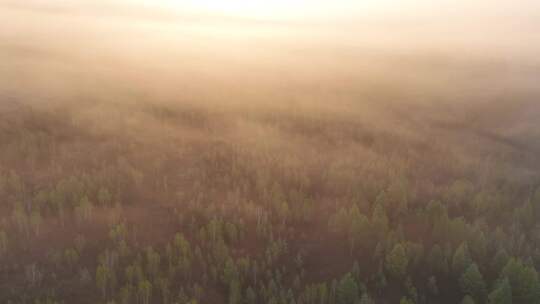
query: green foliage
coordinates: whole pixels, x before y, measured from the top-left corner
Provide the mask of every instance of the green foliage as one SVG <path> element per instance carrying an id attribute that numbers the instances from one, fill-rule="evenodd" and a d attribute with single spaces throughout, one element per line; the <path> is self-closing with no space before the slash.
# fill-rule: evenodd
<path id="1" fill-rule="evenodd" d="M 535 223 L 534 211 L 534 207 L 530 201 L 527 201 L 525 204 L 520 207 L 515 209 L 514 213 L 514 217 L 516 224 L 521 226 L 523 230 L 527 231 L 531 229 Z"/>
<path id="2" fill-rule="evenodd" d="M 111 205 L 112 203 L 112 196 L 108 189 L 102 187 L 99 191 L 97 196 L 98 202 L 102 205 Z"/>
<path id="3" fill-rule="evenodd" d="M 69 248 L 65 250 L 64 257 L 69 267 L 72 268 L 76 266 L 79 260 L 79 253 L 73 248 Z"/>
<path id="4" fill-rule="evenodd" d="M 242 296 L 240 287 L 240 283 L 236 280 L 234 280 L 230 282 L 229 287 L 229 299 L 228 303 L 231 304 L 240 304 L 242 300 Z"/>
<path id="5" fill-rule="evenodd" d="M 0 230 L 0 257 L 4 256 L 8 251 L 8 239 L 6 231 Z"/>
<path id="6" fill-rule="evenodd" d="M 390 275 L 397 279 L 400 279 L 404 277 L 407 271 L 407 267 L 409 262 L 404 246 L 400 244 L 396 244 L 392 250 L 387 254 L 385 261 L 385 265 L 386 269 Z"/>
<path id="7" fill-rule="evenodd" d="M 540 286 L 537 271 L 530 266 L 524 265 L 523 262 L 514 258 L 511 258 L 501 272 L 501 278 L 507 278 L 511 287 L 513 303 L 516 304 L 535 303 L 540 300 Z"/>
<path id="8" fill-rule="evenodd" d="M 512 290 L 508 279 L 504 278 L 495 284 L 495 287 L 488 297 L 488 304 L 512 304 Z"/>
<path id="9" fill-rule="evenodd" d="M 507 264 L 510 258 L 510 257 L 507 252 L 504 248 L 500 248 L 497 252 L 493 259 L 491 263 L 492 270 L 496 273 L 500 273 L 502 270 Z"/>
<path id="10" fill-rule="evenodd" d="M 454 275 L 459 276 L 465 271 L 466 271 L 473 262 L 470 256 L 467 244 L 466 243 L 462 243 L 457 249 L 454 254 L 453 256 L 452 263 L 452 270 L 454 274 Z"/>
<path id="11" fill-rule="evenodd" d="M 486 285 L 483 277 L 479 270 L 477 265 L 474 263 L 468 267 L 462 275 L 459 281 L 461 289 L 463 293 L 471 296 L 479 303 L 483 302 L 486 295 Z"/>
<path id="12" fill-rule="evenodd" d="M 171 141 L 141 134 L 137 140 L 92 128 L 90 132 L 69 125 L 62 132 L 43 123 L 25 127 L 15 126 L 13 134 L 0 130 L 0 137 L 12 143 L 0 149 L 0 255 L 0 277 L 7 278 L 0 287 L 0 303 L 66 303 L 78 297 L 89 303 L 148 304 L 152 303 L 317 304 L 367 304 L 394 301 L 397 292 L 404 294 L 401 303 L 443 303 L 464 296 L 463 303 L 513 304 L 540 303 L 537 268 L 540 262 L 540 228 L 540 187 L 531 197 L 530 186 L 540 184 L 540 177 L 531 172 L 525 182 L 512 173 L 512 164 L 519 158 L 511 152 L 494 149 L 489 158 L 477 159 L 478 151 L 460 147 L 471 154 L 460 154 L 453 144 L 441 144 L 429 137 L 411 140 L 406 132 L 397 137 L 367 132 L 357 121 L 323 115 L 308 118 L 299 112 L 286 119 L 273 113 L 249 113 L 249 126 L 263 119 L 265 128 L 254 128 L 259 133 L 273 132 L 264 143 L 251 139 L 249 148 L 243 146 L 246 134 L 234 130 L 245 114 L 235 116 L 233 125 L 224 117 L 165 108 L 155 119 L 168 119 L 150 134 L 165 134 L 189 123 L 189 132 L 171 132 Z M 195 144 L 187 134 L 211 132 L 216 142 L 200 137 Z M 18 150 L 37 155 L 27 167 Z M 140 108 L 126 128 L 150 113 Z M 294 140 L 275 140 L 290 130 L 296 130 Z M 224 136 L 213 124 L 231 132 Z M 38 146 L 33 138 L 45 138 Z M 304 139 L 304 131 L 313 135 Z"/>
<path id="13" fill-rule="evenodd" d="M 446 220 L 448 218 L 447 209 L 440 201 L 430 201 L 426 207 L 426 212 L 430 221 L 432 225 L 439 222 Z"/>
<path id="14" fill-rule="evenodd" d="M 80 201 L 78 206 L 76 207 L 75 212 L 79 221 L 88 221 L 91 219 L 93 212 L 93 205 L 90 201 L 87 196 L 84 196 Z"/>
<path id="15" fill-rule="evenodd" d="M 379 239 L 383 239 L 383 237 L 386 233 L 388 229 L 389 222 L 386 211 L 385 211 L 384 207 L 380 204 L 376 204 L 374 208 L 373 214 L 372 217 L 372 228 L 374 232 L 375 232 Z"/>
<path id="16" fill-rule="evenodd" d="M 148 280 L 144 280 L 140 282 L 139 283 L 137 289 L 137 293 L 140 303 L 145 304 L 149 304 L 151 299 L 152 291 L 152 285 Z"/>
<path id="17" fill-rule="evenodd" d="M 160 264 L 161 258 L 159 253 L 155 251 L 152 247 L 148 247 L 146 250 L 146 270 L 149 275 L 153 278 L 155 278 L 158 276 L 160 269 Z"/>
<path id="18" fill-rule="evenodd" d="M 107 289 L 111 276 L 110 270 L 105 266 L 103 265 L 99 265 L 96 271 L 96 284 L 99 290 L 101 290 L 102 296 L 105 298 L 107 295 Z"/>
<path id="19" fill-rule="evenodd" d="M 345 231 L 348 227 L 349 221 L 349 217 L 345 208 L 340 208 L 338 212 L 333 215 L 329 220 L 329 224 L 328 224 L 330 229 L 337 232 L 341 232 Z"/>
<path id="20" fill-rule="evenodd" d="M 442 247 L 437 244 L 432 247 L 430 252 L 427 258 L 428 264 L 432 272 L 438 274 L 447 274 L 448 272 L 448 262 L 445 254 L 444 253 Z"/>
<path id="21" fill-rule="evenodd" d="M 350 248 L 350 252 L 353 253 L 356 247 L 361 247 L 361 242 L 369 241 L 370 235 L 370 224 L 366 216 L 361 214 L 355 205 L 350 212 L 350 225 L 348 233 L 348 237 Z"/>
<path id="22" fill-rule="evenodd" d="M 337 304 L 354 304 L 359 298 L 359 288 L 357 283 L 351 274 L 347 273 L 340 281 L 337 290 Z"/>
<path id="23" fill-rule="evenodd" d="M 476 303 L 473 298 L 469 295 L 467 295 L 462 299 L 461 304 L 476 304 Z"/>
<path id="24" fill-rule="evenodd" d="M 375 274 L 374 279 L 375 285 L 377 289 L 377 291 L 381 292 L 387 285 L 387 280 L 384 272 L 382 269 L 378 269 L 380 270 Z"/>
<path id="25" fill-rule="evenodd" d="M 123 223 L 119 224 L 117 224 L 112 227 L 109 232 L 109 235 L 110 239 L 116 242 L 120 242 L 122 240 L 126 238 L 127 233 L 127 229 L 125 224 Z"/>
<path id="26" fill-rule="evenodd" d="M 402 297 L 400 300 L 399 304 L 414 304 L 416 303 L 412 300 L 406 297 Z"/>
<path id="27" fill-rule="evenodd" d="M 418 292 L 418 291 L 414 285 L 410 277 L 407 277 L 406 281 L 405 279 L 405 285 L 407 292 L 409 298 L 415 303 L 417 303 L 419 299 Z"/>

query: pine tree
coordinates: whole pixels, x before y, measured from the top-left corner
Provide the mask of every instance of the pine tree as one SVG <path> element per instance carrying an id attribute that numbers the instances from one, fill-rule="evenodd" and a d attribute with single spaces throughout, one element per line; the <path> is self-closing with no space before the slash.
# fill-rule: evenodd
<path id="1" fill-rule="evenodd" d="M 459 277 L 472 263 L 472 260 L 469 253 L 467 244 L 466 243 L 462 243 L 455 252 L 452 261 L 452 270 L 454 274 L 455 275 Z"/>
<path id="2" fill-rule="evenodd" d="M 405 250 L 404 246 L 400 244 L 396 244 L 390 253 L 386 255 L 385 264 L 386 269 L 390 275 L 397 279 L 400 279 L 404 277 L 407 271 L 408 261 L 408 257 Z"/>
<path id="3" fill-rule="evenodd" d="M 486 291 L 486 287 L 484 279 L 477 266 L 474 262 L 466 270 L 461 277 L 459 282 L 462 290 L 465 294 L 472 296 L 478 303 L 482 303 L 485 297 Z"/>
<path id="4" fill-rule="evenodd" d="M 106 298 L 107 294 L 107 286 L 109 282 L 110 276 L 110 272 L 108 268 L 104 265 L 99 265 L 96 271 L 96 283 L 97 287 L 101 290 L 103 298 Z"/>
<path id="5" fill-rule="evenodd" d="M 359 289 L 357 284 L 353 277 L 350 273 L 347 273 L 340 281 L 337 288 L 337 304 L 354 304 L 358 300 L 359 294 Z"/>
<path id="6" fill-rule="evenodd" d="M 510 284 L 508 278 L 503 278 L 505 279 L 500 280 L 495 286 L 494 290 L 489 294 L 488 299 L 488 304 L 512 304 L 512 292 Z"/>
<path id="7" fill-rule="evenodd" d="M 103 206 L 108 206 L 112 204 L 112 196 L 107 188 L 103 188 L 102 186 L 99 191 L 97 197 L 98 195 L 98 202 Z"/>
<path id="8" fill-rule="evenodd" d="M 539 297 L 540 291 L 540 285 L 537 273 L 535 269 L 529 266 L 525 266 L 522 261 L 512 258 L 511 258 L 501 272 L 501 278 L 507 278 L 511 287 L 513 300 L 514 304 L 536 303 L 540 301 Z"/>
<path id="9" fill-rule="evenodd" d="M 138 288 L 138 292 L 139 298 L 142 304 L 149 304 L 150 302 L 152 290 L 152 285 L 148 280 L 144 280 L 139 283 Z"/>
<path id="10" fill-rule="evenodd" d="M 437 274 L 447 274 L 448 272 L 448 260 L 447 260 L 441 247 L 439 244 L 435 244 L 431 249 L 427 258 L 427 261 L 431 270 L 432 271 Z"/>
<path id="11" fill-rule="evenodd" d="M 508 262 L 510 258 L 507 252 L 504 248 L 500 248 L 497 252 L 491 263 L 491 268 L 494 273 L 500 273 L 504 267 L 505 267 Z"/>
<path id="12" fill-rule="evenodd" d="M 368 219 L 363 215 L 359 213 L 357 207 L 355 212 L 352 212 L 351 221 L 348 233 L 349 247 L 351 255 L 353 254 L 355 249 L 359 246 L 360 242 L 366 242 L 369 238 L 369 233 L 370 225 Z"/>

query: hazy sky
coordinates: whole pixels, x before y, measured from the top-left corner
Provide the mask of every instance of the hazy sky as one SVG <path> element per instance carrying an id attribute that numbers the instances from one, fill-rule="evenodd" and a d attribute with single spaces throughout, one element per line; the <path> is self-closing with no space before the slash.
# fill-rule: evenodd
<path id="1" fill-rule="evenodd" d="M 64 94 L 67 83 L 86 83 L 89 88 L 98 80 L 108 85 L 123 83 L 130 89 L 136 84 L 154 82 L 156 87 L 164 82 L 175 88 L 183 77 L 186 83 L 200 85 L 199 91 L 206 90 L 208 80 L 228 88 L 246 81 L 276 83 L 285 87 L 296 80 L 313 84 L 362 77 L 368 80 L 376 76 L 393 77 L 404 83 L 427 66 L 441 71 L 447 78 L 454 77 L 444 68 L 467 69 L 474 65 L 487 67 L 524 66 L 529 71 L 537 71 L 540 64 L 540 0 L 507 1 L 495 0 L 234 0 L 227 1 L 217 0 L 0 0 L 0 91 L 32 92 L 57 91 Z M 408 65 L 407 77 L 402 77 L 403 70 L 395 69 L 395 64 Z M 481 79 L 487 79 L 491 72 L 485 67 Z M 242 76 L 242 81 L 235 81 L 232 72 Z"/>
<path id="2" fill-rule="evenodd" d="M 111 23 L 125 22 L 138 27 L 145 25 L 149 22 L 165 24 L 159 31 L 197 26 L 199 32 L 204 31 L 215 36 L 245 36 L 250 39 L 254 33 L 273 36 L 292 35 L 302 38 L 317 36 L 332 39 L 334 43 L 343 44 L 374 43 L 389 48 L 434 46 L 439 49 L 460 48 L 482 49 L 482 52 L 507 53 L 508 57 L 517 54 L 536 54 L 540 41 L 540 0 L 503 1 L 499 0 L 292 0 L 135 0 L 0 0 L 0 15 L 3 25 L 0 29 L 0 35 L 19 36 L 26 34 L 29 29 L 44 35 L 52 34 L 55 27 L 67 27 L 75 31 L 83 22 L 72 17 L 83 19 L 86 26 L 109 26 L 112 32 L 115 28 Z"/>
<path id="3" fill-rule="evenodd" d="M 143 8 L 167 11 L 172 14 L 194 14 L 207 13 L 218 15 L 272 19 L 293 19 L 297 20 L 308 19 L 333 19 L 346 17 L 351 18 L 403 18 L 433 16 L 439 16 L 467 18 L 489 17 L 494 18 L 534 18 L 540 16 L 540 1 L 534 0 L 507 1 L 501 0 L 332 0 L 275 0 L 271 1 L 259 0 L 232 0 L 226 1 L 216 0 L 83 0 L 3 0 L 0 5 L 42 9 L 69 9 L 83 11 L 100 11 Z"/>

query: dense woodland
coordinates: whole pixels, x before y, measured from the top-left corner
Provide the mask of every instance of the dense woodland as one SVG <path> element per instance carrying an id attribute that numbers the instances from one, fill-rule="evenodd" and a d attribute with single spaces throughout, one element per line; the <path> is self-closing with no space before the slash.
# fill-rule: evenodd
<path id="1" fill-rule="evenodd" d="M 0 302 L 15 304 L 128 303 L 329 304 L 409 303 L 518 304 L 540 303 L 540 181 L 536 130 L 527 123 L 531 113 L 538 113 L 535 103 L 500 102 L 466 106 L 441 103 L 347 106 L 331 112 L 325 107 L 288 106 L 222 107 L 197 104 L 136 102 L 130 103 L 93 102 L 64 106 L 40 106 L 9 100 L 2 103 L 0 125 Z"/>
<path id="2" fill-rule="evenodd" d="M 0 304 L 540 304 L 540 24 L 540 1 L 392 0 L 335 1 L 191 0 L 0 0 Z"/>

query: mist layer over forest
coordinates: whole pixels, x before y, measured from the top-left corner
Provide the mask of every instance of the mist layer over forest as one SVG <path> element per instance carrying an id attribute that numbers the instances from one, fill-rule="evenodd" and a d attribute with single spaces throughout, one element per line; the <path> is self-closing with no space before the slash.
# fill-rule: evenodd
<path id="1" fill-rule="evenodd" d="M 524 0 L 518 7 L 502 1 L 441 1 L 436 4 L 421 0 L 326 4 L 320 1 L 275 5 L 270 11 L 254 7 L 240 15 L 230 7 L 171 1 L 3 1 L 0 3 L 0 171 L 0 303 L 182 303 L 366 304 L 371 303 L 540 303 L 540 160 L 540 79 L 538 3 Z"/>

